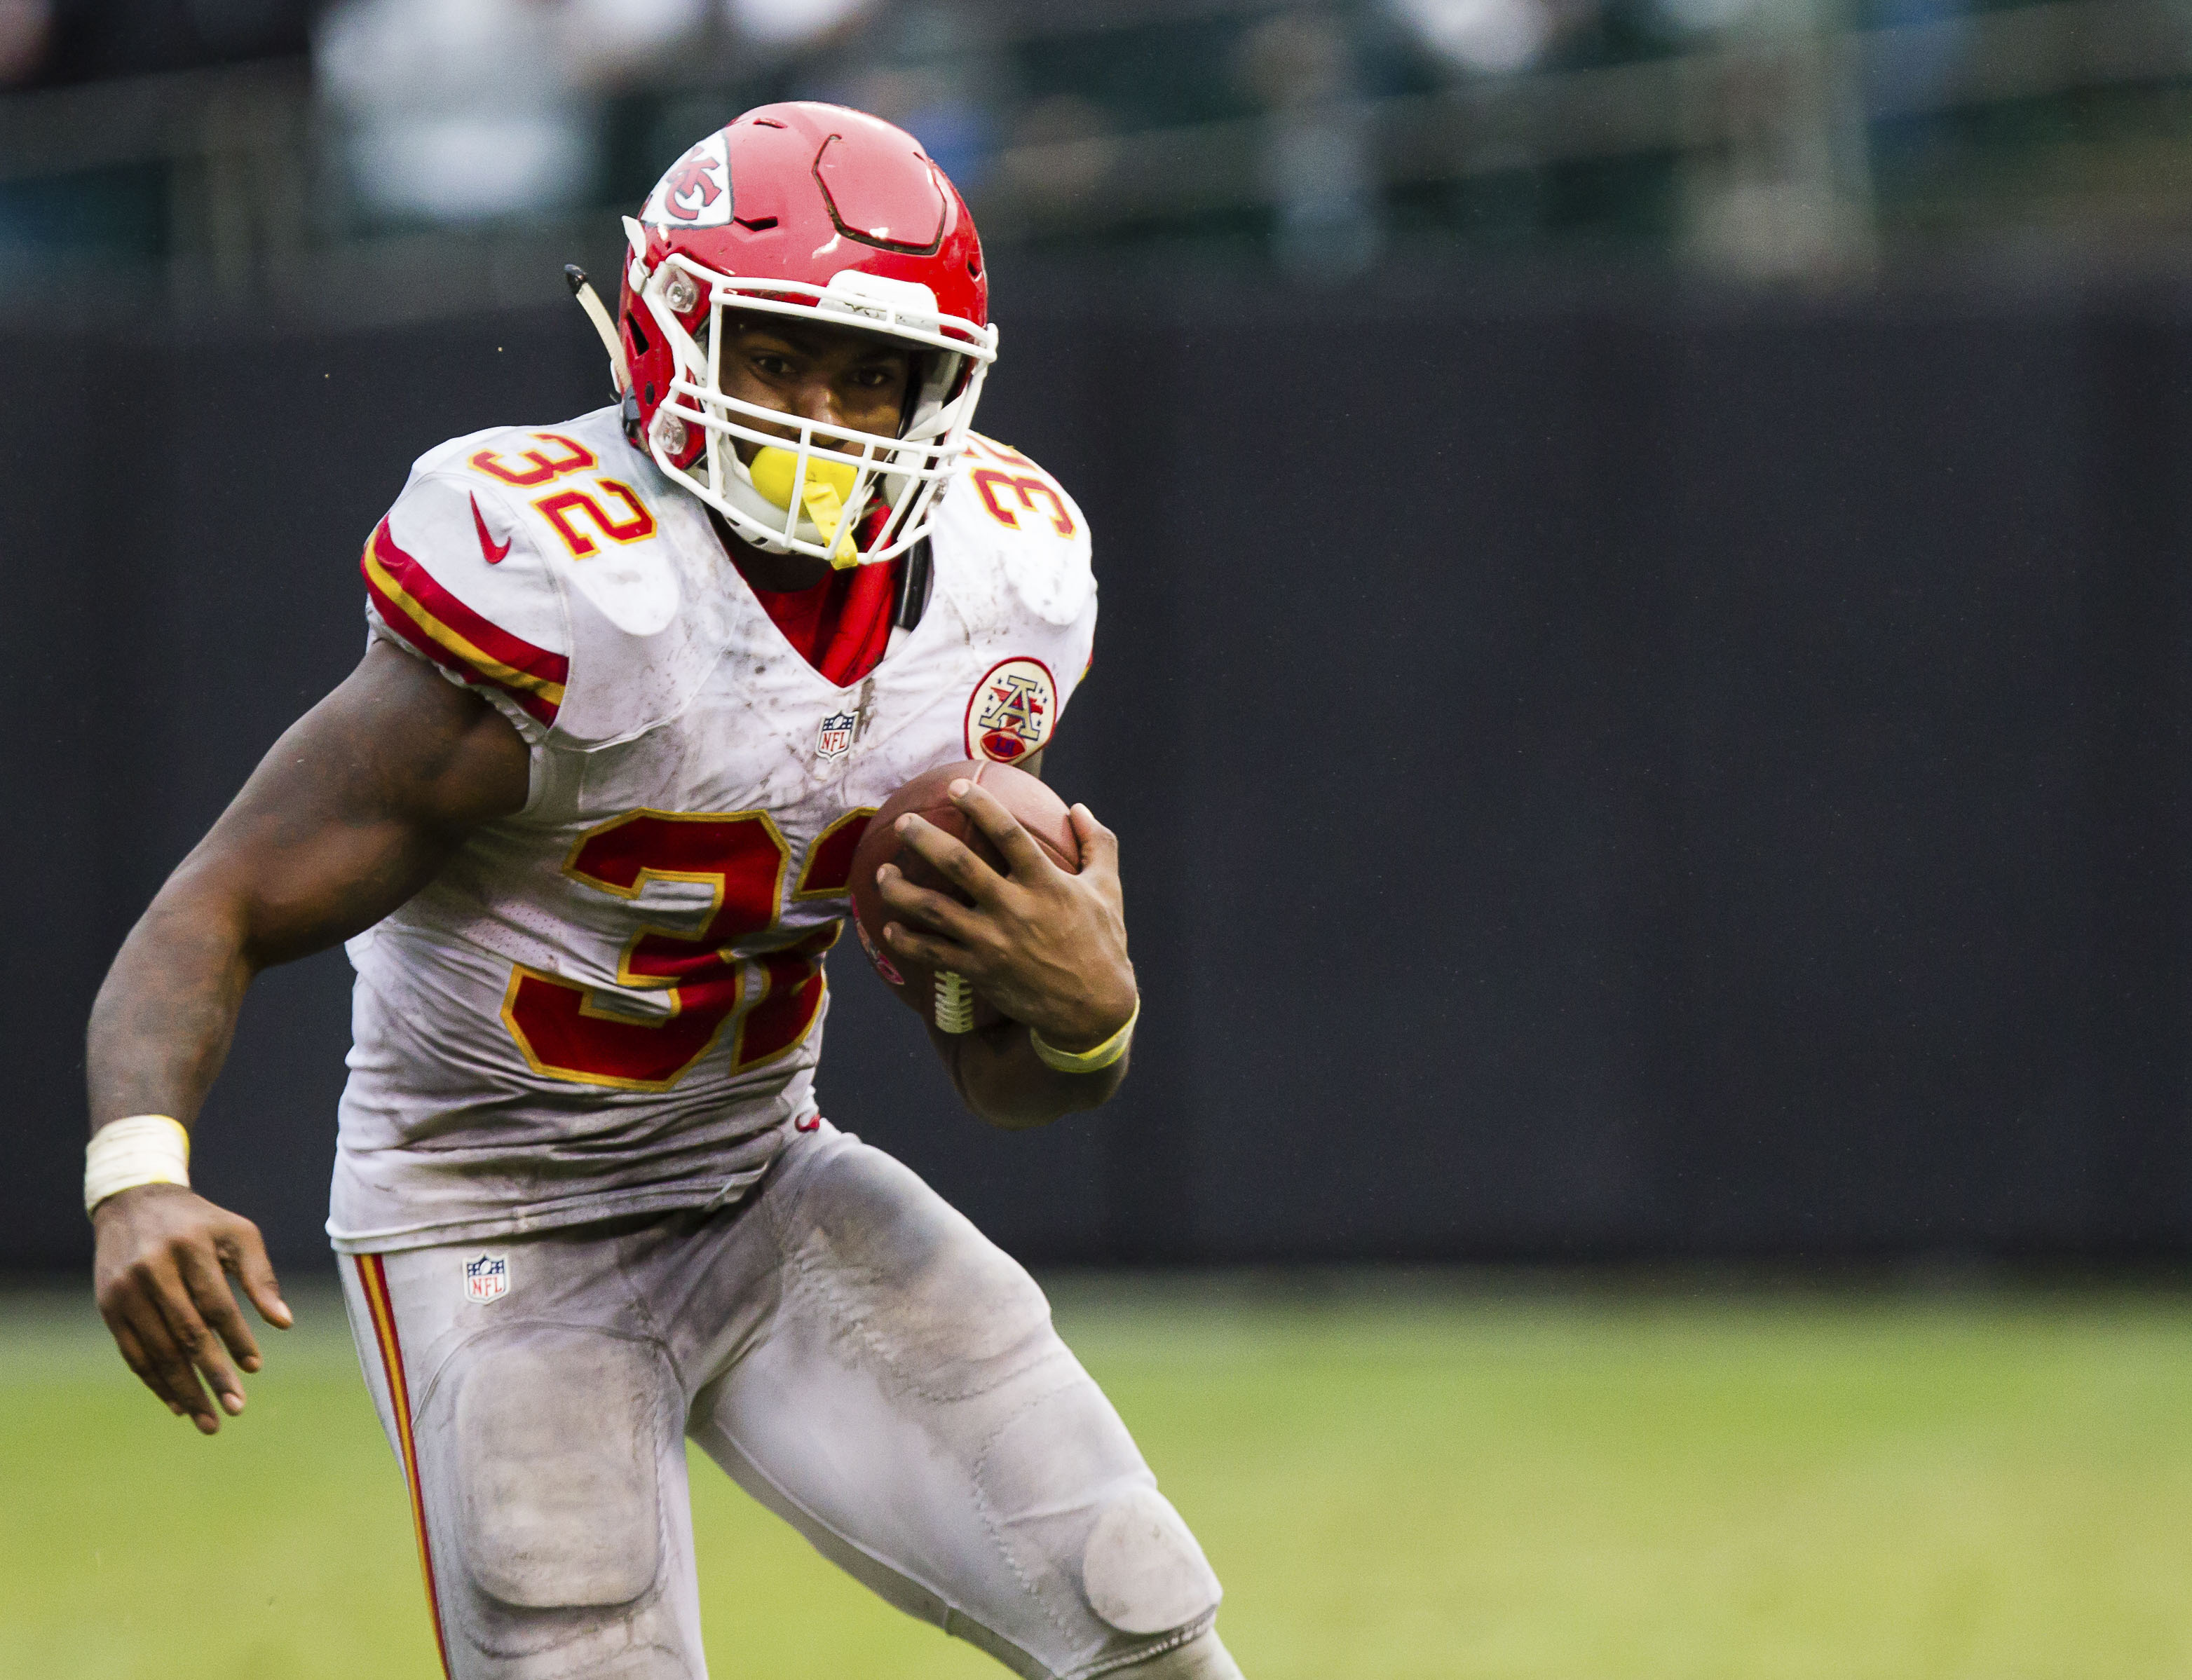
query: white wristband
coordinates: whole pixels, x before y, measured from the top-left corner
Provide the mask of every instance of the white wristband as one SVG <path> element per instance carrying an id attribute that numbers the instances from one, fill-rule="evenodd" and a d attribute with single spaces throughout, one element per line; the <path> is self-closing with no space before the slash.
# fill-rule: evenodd
<path id="1" fill-rule="evenodd" d="M 92 1136 L 85 1154 L 84 1201 L 88 1216 L 104 1200 L 122 1191 L 146 1184 L 164 1183 L 188 1186 L 189 1130 L 179 1122 L 166 1115 L 144 1114 L 116 1119 L 100 1127 Z"/>

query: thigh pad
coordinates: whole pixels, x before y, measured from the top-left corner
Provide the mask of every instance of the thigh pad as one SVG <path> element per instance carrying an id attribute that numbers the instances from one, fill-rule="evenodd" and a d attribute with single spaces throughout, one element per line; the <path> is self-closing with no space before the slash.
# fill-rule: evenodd
<path id="1" fill-rule="evenodd" d="M 526 1609 L 574 1609 L 627 1604 L 654 1586 L 661 1563 L 661 1517 L 658 1463 L 674 1379 L 659 1350 L 622 1337 L 560 1326 L 514 1325 L 460 1353 L 452 1400 L 465 1568 L 479 1591 L 504 1603 Z"/>

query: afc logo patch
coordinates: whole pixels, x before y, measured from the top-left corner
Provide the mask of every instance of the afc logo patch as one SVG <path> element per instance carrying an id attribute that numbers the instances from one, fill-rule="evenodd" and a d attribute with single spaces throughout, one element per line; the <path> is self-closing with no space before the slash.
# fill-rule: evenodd
<path id="1" fill-rule="evenodd" d="M 504 1255 L 482 1253 L 463 1262 L 466 1299 L 475 1304 L 486 1304 L 501 1297 L 508 1292 L 509 1277 L 507 1257 Z"/>
<path id="2" fill-rule="evenodd" d="M 992 668 L 975 686 L 966 714 L 965 745 L 968 757 L 1010 765 L 1041 749 L 1048 739 L 1057 709 L 1057 689 L 1049 669 L 1039 659 L 1021 657 L 1006 659 Z"/>
<path id="3" fill-rule="evenodd" d="M 816 738 L 815 756 L 825 763 L 845 755 L 853 743 L 858 720 L 857 714 L 848 712 L 829 715 L 821 721 Z"/>

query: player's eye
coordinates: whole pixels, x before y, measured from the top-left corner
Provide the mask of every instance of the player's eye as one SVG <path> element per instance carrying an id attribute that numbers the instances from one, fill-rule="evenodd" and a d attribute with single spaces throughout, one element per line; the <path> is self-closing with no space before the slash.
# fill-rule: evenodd
<path id="1" fill-rule="evenodd" d="M 771 377 L 781 378 L 789 376 L 793 372 L 789 358 L 773 352 L 758 352 L 751 356 L 751 362 L 756 371 Z"/>

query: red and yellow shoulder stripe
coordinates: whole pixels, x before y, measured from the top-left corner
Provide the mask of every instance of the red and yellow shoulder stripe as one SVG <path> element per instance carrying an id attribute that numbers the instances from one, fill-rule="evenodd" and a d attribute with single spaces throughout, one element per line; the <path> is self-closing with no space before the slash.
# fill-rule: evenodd
<path id="1" fill-rule="evenodd" d="M 473 611 L 434 580 L 423 566 L 395 544 L 387 521 L 381 521 L 363 552 L 362 569 L 371 600 L 385 624 L 423 655 L 460 675 L 469 684 L 499 690 L 543 725 L 552 726 L 562 703 L 568 675 L 568 658 L 537 646 L 503 629 Z"/>

